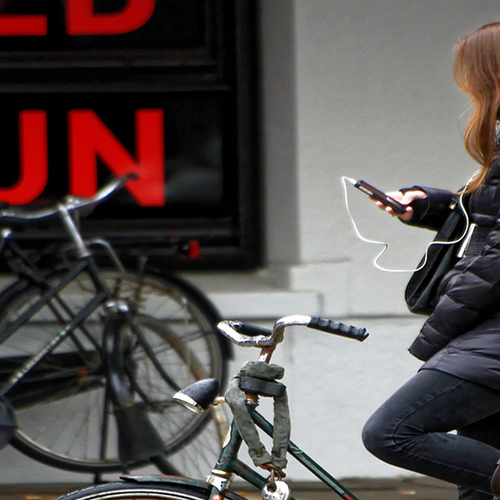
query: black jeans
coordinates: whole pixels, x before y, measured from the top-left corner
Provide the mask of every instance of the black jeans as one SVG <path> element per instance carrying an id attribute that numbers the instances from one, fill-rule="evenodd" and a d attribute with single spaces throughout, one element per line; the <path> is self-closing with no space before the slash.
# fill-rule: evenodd
<path id="1" fill-rule="evenodd" d="M 421 370 L 383 404 L 368 420 L 363 430 L 363 442 L 370 452 L 385 462 L 409 470 L 459 485 L 459 500 L 492 500 L 490 481 L 500 456 L 500 392 L 435 370 Z M 449 433 L 459 428 L 458 434 Z"/>

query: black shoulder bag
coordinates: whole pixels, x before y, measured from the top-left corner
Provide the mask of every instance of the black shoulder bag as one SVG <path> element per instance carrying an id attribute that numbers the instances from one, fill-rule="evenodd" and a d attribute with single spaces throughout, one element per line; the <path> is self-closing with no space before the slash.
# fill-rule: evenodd
<path id="1" fill-rule="evenodd" d="M 407 285 L 405 292 L 405 298 L 408 308 L 412 313 L 428 315 L 432 313 L 438 301 L 438 290 L 439 284 L 446 273 L 452 269 L 458 259 L 457 254 L 463 240 L 453 244 L 433 244 L 427 249 L 427 261 L 424 256 L 417 267 L 421 266 L 425 260 L 424 266 L 413 274 Z M 433 242 L 457 241 L 464 233 L 466 220 L 456 202 L 454 208 L 436 235 Z"/>

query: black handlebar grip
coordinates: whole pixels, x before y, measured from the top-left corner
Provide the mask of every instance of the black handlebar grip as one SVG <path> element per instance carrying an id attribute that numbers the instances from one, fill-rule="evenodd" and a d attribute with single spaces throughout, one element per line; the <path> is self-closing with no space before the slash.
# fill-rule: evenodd
<path id="1" fill-rule="evenodd" d="M 369 335 L 365 328 L 360 328 L 350 325 L 328 319 L 317 317 L 312 317 L 307 327 L 353 339 L 360 341 L 364 341 Z"/>
<path id="2" fill-rule="evenodd" d="M 233 329 L 242 334 L 253 337 L 261 335 L 268 336 L 272 336 L 272 330 L 267 329 L 263 328 L 238 322 L 233 324 L 232 325 Z"/>

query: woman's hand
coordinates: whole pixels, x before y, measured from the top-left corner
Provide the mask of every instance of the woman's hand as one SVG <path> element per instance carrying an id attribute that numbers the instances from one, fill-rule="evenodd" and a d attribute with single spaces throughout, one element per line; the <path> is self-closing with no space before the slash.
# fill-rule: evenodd
<path id="1" fill-rule="evenodd" d="M 406 222 L 410 221 L 413 215 L 413 208 L 409 205 L 414 201 L 418 199 L 423 199 L 427 197 L 426 193 L 420 190 L 414 190 L 412 191 L 408 191 L 403 194 L 401 191 L 396 191 L 385 193 L 389 196 L 404 205 L 408 205 L 405 212 L 403 214 L 399 214 L 389 207 L 378 201 L 373 199 L 378 207 L 386 212 L 392 216 L 398 216 L 401 220 Z"/>

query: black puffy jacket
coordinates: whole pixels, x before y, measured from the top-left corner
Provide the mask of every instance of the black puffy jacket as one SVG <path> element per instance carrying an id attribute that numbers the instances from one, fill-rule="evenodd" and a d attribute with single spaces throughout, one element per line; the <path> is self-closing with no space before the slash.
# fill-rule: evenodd
<path id="1" fill-rule="evenodd" d="M 409 349 L 412 354 L 425 362 L 421 369 L 435 369 L 500 390 L 500 208 L 500 189 L 496 192 L 500 177 L 500 159 L 496 159 L 488 174 L 484 186 L 465 197 L 471 222 L 478 224 L 465 255 L 443 279 L 439 288 L 440 299 L 434 311 L 424 324 L 419 334 Z M 410 224 L 437 230 L 450 212 L 451 192 L 432 188 L 421 188 L 428 193 L 427 210 L 414 216 Z"/>

